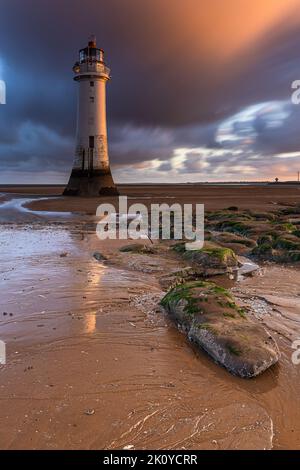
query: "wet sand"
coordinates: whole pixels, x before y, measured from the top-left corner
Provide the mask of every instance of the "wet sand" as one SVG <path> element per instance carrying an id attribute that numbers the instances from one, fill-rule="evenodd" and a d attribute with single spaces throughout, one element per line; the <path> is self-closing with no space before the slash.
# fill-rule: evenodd
<path id="1" fill-rule="evenodd" d="M 200 203 L 205 204 L 206 210 L 215 210 L 238 205 L 240 209 L 267 210 L 275 210 L 277 202 L 293 203 L 300 202 L 300 185 L 269 184 L 222 185 L 188 184 L 184 185 L 173 184 L 163 185 L 124 185 L 118 185 L 120 195 L 128 195 L 128 203 L 136 202 L 135 199 L 147 205 L 160 202 Z M 95 214 L 98 205 L 103 202 L 103 198 L 56 197 L 61 195 L 64 188 L 60 186 L 38 186 L 10 187 L 0 186 L 0 192 L 13 193 L 21 195 L 46 196 L 51 196 L 48 201 L 36 201 L 29 206 L 35 210 L 62 211 L 71 211 Z M 104 198 L 108 202 L 117 202 L 117 198 Z"/>
<path id="2" fill-rule="evenodd" d="M 0 338 L 7 343 L 7 366 L 0 366 L 0 448 L 8 449 L 121 449 L 128 445 L 138 449 L 213 449 L 259 448 L 300 449 L 299 389 L 300 367 L 293 365 L 291 359 L 291 341 L 300 337 L 299 312 L 300 272 L 294 268 L 266 265 L 263 275 L 246 278 L 235 286 L 235 294 L 245 303 L 254 303 L 259 313 L 257 320 L 264 323 L 276 338 L 282 354 L 281 363 L 257 378 L 247 381 L 232 376 L 202 353 L 196 352 L 156 305 L 162 294 L 155 271 L 145 273 L 116 264 L 99 262 L 93 258 L 93 252 L 99 251 L 111 259 L 124 242 L 99 242 L 92 228 L 86 229 L 90 217 L 76 214 L 65 219 L 57 214 L 24 213 L 14 206 L 16 212 L 5 222 L 3 215 L 0 235 L 1 265 Z M 89 212 L 97 202 L 92 200 L 76 202 L 76 198 L 54 199 L 30 202 L 40 211 L 70 211 Z M 254 203 L 259 206 L 293 198 L 290 194 L 271 195 L 269 193 Z M 218 203 L 225 207 L 232 204 L 231 197 Z M 294 189 L 294 201 L 298 198 L 298 190 Z"/>

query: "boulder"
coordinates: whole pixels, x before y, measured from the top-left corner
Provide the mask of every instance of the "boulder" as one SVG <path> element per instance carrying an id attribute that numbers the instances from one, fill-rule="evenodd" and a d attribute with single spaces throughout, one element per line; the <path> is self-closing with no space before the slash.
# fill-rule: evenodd
<path id="1" fill-rule="evenodd" d="M 146 254 L 153 254 L 154 252 L 153 248 L 152 248 L 149 246 L 142 244 L 134 243 L 136 244 L 132 244 L 121 247 L 119 251 L 122 252 L 126 252 Z"/>
<path id="2" fill-rule="evenodd" d="M 190 267 L 186 267 L 181 270 L 172 272 L 162 276 L 159 278 L 159 282 L 162 288 L 166 290 L 175 287 L 179 284 L 182 284 L 189 281 L 197 280 L 199 276 L 196 271 L 192 268 Z"/>
<path id="3" fill-rule="evenodd" d="M 237 270 L 238 266 L 238 260 L 233 250 L 228 248 L 222 247 L 210 242 L 206 242 L 203 248 L 199 250 L 185 251 L 185 244 L 178 244 L 173 247 L 173 249 L 181 254 L 192 266 L 196 270 L 197 274 L 206 277 L 231 273 Z"/>
<path id="4" fill-rule="evenodd" d="M 207 352 L 214 360 L 222 365 L 233 374 L 245 378 L 249 378 L 257 376 L 276 363 L 280 356 L 276 342 L 262 326 L 252 321 L 246 311 L 237 304 L 229 291 L 211 282 L 196 281 L 177 286 L 168 292 L 161 302 L 163 306 L 174 320 L 187 332 L 189 340 Z"/>
<path id="5" fill-rule="evenodd" d="M 276 220 L 276 214 L 272 212 L 259 212 L 249 211 L 249 216 L 250 214 L 252 218 L 256 220 L 272 221 Z"/>
<path id="6" fill-rule="evenodd" d="M 252 250 L 251 254 L 256 257 L 261 259 L 275 262 L 286 263 L 296 263 L 300 261 L 300 241 L 298 237 L 293 234 L 288 233 L 284 234 L 281 232 L 274 232 L 261 236 L 257 241 L 257 246 Z"/>
<path id="7" fill-rule="evenodd" d="M 214 234 L 214 238 L 220 245 L 227 244 L 231 244 L 244 245 L 251 248 L 255 246 L 256 242 L 253 240 L 249 238 L 241 236 L 240 235 L 228 232 L 220 232 L 222 233 Z"/>
<path id="8" fill-rule="evenodd" d="M 93 255 L 94 258 L 98 261 L 106 261 L 107 259 L 103 254 L 99 252 L 95 252 Z"/>
<path id="9" fill-rule="evenodd" d="M 251 239 L 234 233 L 226 232 L 221 232 L 219 233 L 214 233 L 212 240 L 217 243 L 221 246 L 233 250 L 236 254 L 241 255 L 248 253 L 252 249 L 256 246 L 256 242 Z"/>

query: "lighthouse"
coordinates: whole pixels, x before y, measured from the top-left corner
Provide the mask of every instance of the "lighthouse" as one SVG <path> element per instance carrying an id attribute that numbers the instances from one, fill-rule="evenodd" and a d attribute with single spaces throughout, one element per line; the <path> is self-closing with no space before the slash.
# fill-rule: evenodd
<path id="1" fill-rule="evenodd" d="M 79 59 L 73 67 L 74 79 L 78 84 L 77 124 L 75 157 L 71 174 L 68 184 L 64 191 L 64 195 L 83 196 L 117 195 L 118 193 L 111 174 L 109 161 L 107 137 L 106 106 L 106 85 L 110 78 L 110 70 L 106 65 L 104 61 L 104 51 L 97 47 L 95 37 L 92 37 L 85 48 L 79 51 Z"/>

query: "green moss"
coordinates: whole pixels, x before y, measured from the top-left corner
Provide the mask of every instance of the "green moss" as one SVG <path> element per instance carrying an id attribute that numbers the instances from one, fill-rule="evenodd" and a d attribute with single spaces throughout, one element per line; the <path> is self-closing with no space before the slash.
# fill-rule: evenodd
<path id="1" fill-rule="evenodd" d="M 130 244 L 132 245 L 127 245 L 120 248 L 119 251 L 125 253 L 144 254 L 154 254 L 154 250 L 150 247 L 145 245 L 137 244 Z"/>
<path id="2" fill-rule="evenodd" d="M 207 219 L 210 221 L 221 221 L 218 223 L 226 223 L 228 220 L 228 223 L 232 223 L 245 220 L 245 221 L 253 219 L 249 213 L 235 211 L 233 205 L 233 209 L 230 208 L 223 211 L 218 211 L 207 214 Z"/>
<path id="3" fill-rule="evenodd" d="M 213 293 L 217 295 L 220 294 L 225 296 L 230 299 L 232 299 L 232 296 L 230 292 L 226 289 L 213 283 L 207 283 L 210 284 L 210 293 Z"/>
<path id="4" fill-rule="evenodd" d="M 233 302 L 227 302 L 226 305 L 226 307 L 233 309 L 236 309 L 236 304 Z"/>
<path id="5" fill-rule="evenodd" d="M 269 231 L 264 234 L 264 236 L 268 236 L 272 237 L 273 240 L 277 240 L 281 235 L 282 237 L 282 231 L 278 231 L 272 230 L 273 231 Z"/>
<path id="6" fill-rule="evenodd" d="M 291 207 L 287 208 L 280 210 L 279 214 L 282 215 L 296 215 L 300 214 L 300 207 Z"/>
<path id="7" fill-rule="evenodd" d="M 235 221 L 228 220 L 220 222 L 216 225 L 216 229 L 220 231 L 225 231 L 242 235 L 247 236 L 251 230 L 252 227 L 242 222 L 238 221 Z"/>
<path id="8" fill-rule="evenodd" d="M 181 254 L 185 254 L 186 259 L 193 259 L 196 253 L 204 253 L 220 260 L 220 262 L 224 262 L 226 263 L 228 259 L 232 258 L 237 260 L 236 256 L 233 250 L 229 248 L 220 247 L 216 246 L 206 246 L 199 250 L 195 250 L 185 251 L 185 243 L 179 243 L 173 246 L 173 250 Z"/>
<path id="9" fill-rule="evenodd" d="M 269 234 L 264 234 L 257 239 L 257 244 L 260 245 L 258 246 L 267 244 L 272 245 L 273 243 L 273 236 Z"/>
<path id="10" fill-rule="evenodd" d="M 250 214 L 254 219 L 259 220 L 269 221 L 273 221 L 276 219 L 276 215 L 274 213 L 264 212 L 254 212 L 250 211 Z"/>
<path id="11" fill-rule="evenodd" d="M 215 284 L 210 282 L 200 281 L 192 281 L 175 287 L 169 291 L 161 301 L 161 305 L 165 308 L 168 308 L 170 304 L 176 304 L 180 302 L 178 301 L 184 300 L 186 301 L 186 305 L 184 309 L 185 313 L 192 315 L 198 313 L 202 313 L 199 305 L 200 299 L 205 299 L 202 301 L 207 302 L 208 300 L 208 295 L 218 295 L 220 294 L 232 300 L 231 294 L 225 289 Z M 201 298 L 200 296 L 194 297 L 193 294 L 193 290 L 198 288 L 204 289 L 203 294 L 207 294 Z"/>
<path id="12" fill-rule="evenodd" d="M 284 223 L 279 226 L 280 229 L 289 233 L 291 233 L 297 230 L 297 227 L 294 225 L 290 223 Z"/>
<path id="13" fill-rule="evenodd" d="M 286 250 L 295 250 L 300 249 L 300 243 L 297 243 L 293 241 L 282 238 L 278 238 L 274 243 L 273 246 L 274 248 Z"/>
<path id="14" fill-rule="evenodd" d="M 199 281 L 195 281 L 177 286 L 169 291 L 161 301 L 161 305 L 168 310 L 172 304 L 174 305 L 178 304 L 181 300 L 185 300 L 186 304 L 183 311 L 188 315 L 194 316 L 194 315 L 204 313 L 200 306 L 204 302 L 208 302 L 210 294 L 213 297 L 212 300 L 216 300 L 219 305 L 228 311 L 220 313 L 225 317 L 232 318 L 236 318 L 236 314 L 243 318 L 247 318 L 244 309 L 240 307 L 235 303 L 231 294 L 228 290 L 211 282 Z M 201 295 L 194 294 L 193 290 L 198 288 L 202 289 Z"/>
<path id="15" fill-rule="evenodd" d="M 297 229 L 297 230 L 293 232 L 293 235 L 299 238 L 300 238 L 300 230 Z"/>
<path id="16" fill-rule="evenodd" d="M 250 239 L 244 238 L 240 237 L 242 238 L 233 238 L 226 241 L 227 240 L 219 240 L 224 244 L 238 244 L 243 245 L 247 247 L 252 247 L 255 243 L 254 241 Z"/>
<path id="17" fill-rule="evenodd" d="M 185 300 L 187 303 L 184 309 L 184 312 L 190 315 L 193 315 L 197 313 L 201 313 L 201 309 L 199 308 L 198 303 L 199 299 L 192 296 L 192 288 L 201 288 L 206 287 L 208 283 L 201 281 L 192 282 L 177 286 L 167 293 L 161 301 L 161 305 L 166 308 L 173 303 L 177 304 L 180 300 Z"/>
<path id="18" fill-rule="evenodd" d="M 233 313 L 227 312 L 223 312 L 223 316 L 226 317 L 232 318 L 236 318 L 236 317 Z"/>
<path id="19" fill-rule="evenodd" d="M 233 301 L 229 301 L 225 302 L 221 301 L 218 301 L 218 304 L 223 308 L 228 308 L 233 310 L 237 313 L 243 318 L 247 318 L 245 309 L 244 309 L 240 307 Z M 227 312 L 224 312 L 223 315 L 226 316 L 230 317 L 235 318 L 235 315 Z"/>
<path id="20" fill-rule="evenodd" d="M 185 243 L 179 242 L 181 243 L 178 243 L 172 247 L 173 250 L 178 253 L 185 253 L 186 249 L 185 248 Z"/>
<path id="21" fill-rule="evenodd" d="M 256 256 L 264 256 L 271 253 L 272 251 L 272 244 L 266 243 L 264 243 L 256 247 L 252 250 L 252 254 Z"/>
<path id="22" fill-rule="evenodd" d="M 236 259 L 236 256 L 232 249 L 222 247 L 210 248 L 205 248 L 205 247 L 198 251 L 205 253 L 213 257 L 217 257 L 220 261 L 225 262 L 230 258 L 232 258 Z"/>
<path id="23" fill-rule="evenodd" d="M 293 262 L 299 262 L 300 260 L 300 251 L 291 251 L 287 253 L 287 259 Z"/>
<path id="24" fill-rule="evenodd" d="M 237 311 L 238 313 L 241 317 L 246 319 L 247 317 L 245 309 L 241 308 L 242 307 L 238 307 Z"/>
<path id="25" fill-rule="evenodd" d="M 231 344 L 227 344 L 226 347 L 231 354 L 236 356 L 240 356 L 241 354 L 241 350 L 240 350 L 235 346 Z"/>
<path id="26" fill-rule="evenodd" d="M 213 328 L 213 326 L 207 323 L 200 324 L 200 323 L 195 326 L 199 329 L 208 331 L 215 335 L 217 335 L 217 332 L 215 328 Z"/>

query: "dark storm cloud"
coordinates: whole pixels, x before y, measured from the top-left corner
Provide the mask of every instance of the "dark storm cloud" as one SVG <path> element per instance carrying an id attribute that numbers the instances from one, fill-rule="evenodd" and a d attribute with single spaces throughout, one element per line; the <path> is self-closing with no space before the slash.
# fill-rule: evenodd
<path id="1" fill-rule="evenodd" d="M 186 151 L 187 158 L 181 167 L 177 165 L 177 174 L 194 173 L 201 175 L 210 170 L 214 175 L 225 166 L 234 165 L 241 171 L 240 166 L 259 168 L 261 160 L 251 160 L 251 152 L 258 156 L 295 151 L 300 148 L 298 127 L 300 108 L 294 107 L 277 128 L 272 128 L 258 115 L 254 115 L 252 121 L 255 137 L 242 154 L 236 154 L 236 145 L 230 142 L 230 148 L 220 155 L 217 151 L 223 147 L 216 137 L 223 122 L 249 106 L 261 102 L 290 100 L 290 82 L 300 77 L 300 28 L 291 17 L 296 0 L 266 0 L 261 1 L 213 0 L 150 0 L 1 0 L 0 23 L 0 71 L 7 82 L 7 105 L 0 107 L 0 169 L 5 170 L 68 173 L 72 160 L 76 113 L 76 84 L 72 82 L 72 66 L 76 59 L 78 49 L 84 46 L 91 32 L 97 35 L 99 45 L 105 49 L 108 64 L 112 67 L 112 80 L 108 87 L 108 117 L 111 159 L 120 178 L 128 165 L 134 180 L 134 170 L 147 166 L 163 175 L 173 167 L 170 162 L 178 148 L 214 149 L 208 158 L 206 154 Z"/>

